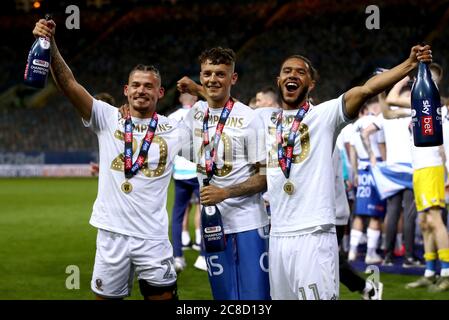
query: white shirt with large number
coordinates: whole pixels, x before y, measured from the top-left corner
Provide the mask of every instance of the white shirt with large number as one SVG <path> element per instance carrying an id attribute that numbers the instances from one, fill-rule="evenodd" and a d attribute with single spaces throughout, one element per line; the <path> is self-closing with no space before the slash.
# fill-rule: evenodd
<path id="1" fill-rule="evenodd" d="M 265 155 L 257 145 L 257 131 L 260 125 L 255 117 L 254 110 L 239 102 L 235 102 L 224 128 L 219 144 L 217 158 L 217 173 L 213 177 L 210 183 L 215 186 L 224 188 L 236 185 L 245 181 L 254 174 L 254 163 L 259 162 L 264 163 Z M 244 196 L 227 199 L 217 205 L 222 215 L 224 230 L 226 234 L 252 230 L 268 224 L 268 217 L 266 213 L 261 195 L 259 193 L 251 196 Z M 190 129 L 193 135 L 193 159 L 197 164 L 198 178 L 201 185 L 206 177 L 205 170 L 205 158 L 203 146 L 202 130 L 204 114 L 208 107 L 207 101 L 198 101 L 192 108 L 184 120 L 185 125 Z M 209 116 L 208 129 L 211 146 L 212 146 L 217 124 L 223 108 L 209 108 Z"/>
<path id="2" fill-rule="evenodd" d="M 276 134 L 276 116 L 279 110 L 270 108 L 260 110 L 260 117 L 265 133 L 265 148 L 267 152 L 267 179 L 271 210 L 271 235 L 290 235 L 307 233 L 322 229 L 331 229 L 336 224 L 335 209 L 335 179 L 332 156 L 336 138 L 341 128 L 348 120 L 343 113 L 343 95 L 337 98 L 312 107 L 303 119 L 296 137 L 293 155 L 293 159 L 289 179 L 294 184 L 295 190 L 292 195 L 285 194 L 283 187 L 287 180 L 278 164 Z M 283 133 L 285 142 L 297 110 L 283 110 Z"/>
<path id="3" fill-rule="evenodd" d="M 123 156 L 124 150 L 124 120 L 120 115 L 118 109 L 102 101 L 94 100 L 91 119 L 84 124 L 89 127 L 97 134 L 99 143 L 100 166 L 98 192 L 90 222 L 95 227 L 130 236 L 146 239 L 168 239 L 168 217 L 166 209 L 167 191 L 172 171 L 172 162 L 180 147 L 179 132 L 177 122 L 160 115 L 156 132 L 143 167 L 136 175 L 128 180 L 132 185 L 132 191 L 126 195 L 121 189 L 121 185 L 125 181 Z M 144 136 L 150 119 L 139 119 L 133 117 L 133 163 L 137 159 Z"/>
<path id="4" fill-rule="evenodd" d="M 383 129 L 384 133 L 386 148 L 386 165 L 397 163 L 411 163 L 412 161 L 410 137 L 410 131 L 409 127 L 411 118 L 407 117 L 395 119 L 385 119 L 381 113 L 376 118 L 374 123 L 379 129 Z"/>

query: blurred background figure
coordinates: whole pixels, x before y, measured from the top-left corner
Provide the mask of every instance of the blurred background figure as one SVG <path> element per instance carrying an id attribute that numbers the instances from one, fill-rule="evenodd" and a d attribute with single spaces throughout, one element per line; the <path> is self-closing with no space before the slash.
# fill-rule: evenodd
<path id="1" fill-rule="evenodd" d="M 278 95 L 276 91 L 273 87 L 265 87 L 256 94 L 256 100 L 255 107 L 257 108 L 268 107 L 272 107 L 279 108 L 279 100 Z"/>
<path id="2" fill-rule="evenodd" d="M 199 222 L 200 209 L 199 208 L 199 185 L 196 172 L 196 165 L 180 156 L 176 156 L 174 163 L 173 177 L 175 184 L 175 195 L 174 204 L 172 212 L 172 240 L 175 265 L 175 269 L 179 274 L 187 265 L 185 258 L 182 250 L 190 248 L 194 245 L 197 250 L 201 250 L 201 238 Z M 167 117 L 180 121 L 184 118 L 198 98 L 187 93 L 183 93 L 179 95 L 180 108 Z M 195 235 L 195 243 L 192 244 L 189 228 L 189 213 L 194 206 Z M 207 270 L 204 254 L 200 254 L 194 266 L 202 270 Z M 192 198 L 197 200 L 192 203 Z"/>

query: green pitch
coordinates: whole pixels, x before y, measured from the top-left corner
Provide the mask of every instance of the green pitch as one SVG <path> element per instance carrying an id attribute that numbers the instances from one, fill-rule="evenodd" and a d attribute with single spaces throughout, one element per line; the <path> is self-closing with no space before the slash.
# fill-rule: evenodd
<path id="1" fill-rule="evenodd" d="M 97 180 L 93 178 L 79 179 L 0 179 L 0 202 L 2 207 L 0 229 L 0 299 L 93 299 L 94 295 L 90 292 L 90 282 L 95 253 L 96 230 L 88 224 L 97 189 Z M 192 249 L 185 252 L 188 266 L 179 276 L 178 286 L 180 299 L 187 300 L 200 300 L 211 299 L 211 295 L 206 272 L 195 269 L 193 265 L 198 253 Z M 380 278 L 384 285 L 384 299 L 448 299 L 449 293 L 431 294 L 424 289 L 411 291 L 403 288 L 405 284 L 417 278 L 412 276 L 381 274 Z M 79 269 L 80 289 L 67 289 L 66 284 L 67 278 L 74 275 L 69 266 L 75 266 Z M 359 299 L 360 295 L 351 293 L 342 286 L 341 299 Z M 168 197 L 168 211 L 171 212 L 173 201 L 173 189 L 171 185 Z M 135 282 L 131 299 L 140 299 L 139 287 Z M 75 283 L 69 278 L 69 286 Z"/>

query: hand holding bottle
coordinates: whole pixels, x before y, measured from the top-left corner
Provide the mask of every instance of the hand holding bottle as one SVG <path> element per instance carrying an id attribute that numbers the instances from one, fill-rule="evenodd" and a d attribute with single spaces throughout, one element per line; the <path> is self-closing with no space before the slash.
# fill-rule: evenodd
<path id="1" fill-rule="evenodd" d="M 33 32 L 36 38 L 37 38 L 33 44 L 29 52 L 24 74 L 24 83 L 35 88 L 44 88 L 47 82 L 47 80 L 51 62 L 51 47 L 50 40 L 53 36 L 55 31 L 55 23 L 51 20 L 48 14 L 45 19 L 42 19 L 37 22 Z"/>
<path id="2" fill-rule="evenodd" d="M 412 46 L 411 52 L 409 58 L 415 66 L 416 68 L 419 62 L 431 63 L 432 61 L 432 53 L 430 45 L 418 45 L 413 47 Z"/>
<path id="3" fill-rule="evenodd" d="M 43 37 L 50 39 L 52 39 L 55 33 L 56 25 L 54 21 L 52 20 L 41 19 L 35 24 L 35 28 L 33 30 L 33 34 L 36 38 Z"/>
<path id="4" fill-rule="evenodd" d="M 422 50 L 426 52 L 417 53 L 417 58 L 419 61 L 419 65 L 417 77 L 411 91 L 412 121 L 414 142 L 415 146 L 420 147 L 438 146 L 443 144 L 442 124 L 441 103 L 440 95 L 437 87 L 433 80 L 429 67 L 429 62 L 431 62 L 431 53 L 429 45 Z"/>

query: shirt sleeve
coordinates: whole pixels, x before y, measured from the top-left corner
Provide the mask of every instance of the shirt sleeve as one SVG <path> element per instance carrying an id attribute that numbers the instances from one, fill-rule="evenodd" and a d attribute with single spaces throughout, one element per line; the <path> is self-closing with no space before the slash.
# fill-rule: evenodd
<path id="1" fill-rule="evenodd" d="M 119 113 L 118 109 L 101 100 L 93 99 L 93 103 L 91 117 L 88 122 L 84 119 L 82 119 L 84 126 L 90 128 L 95 132 L 99 132 L 103 130 L 109 126 L 112 122 L 110 121 L 116 121 L 119 117 Z"/>
<path id="2" fill-rule="evenodd" d="M 178 122 L 179 135 L 180 145 L 180 150 L 178 154 L 179 155 L 192 162 L 195 162 L 193 147 L 193 133 L 192 129 L 193 127 L 192 118 L 194 114 L 193 107 L 182 120 Z"/>

